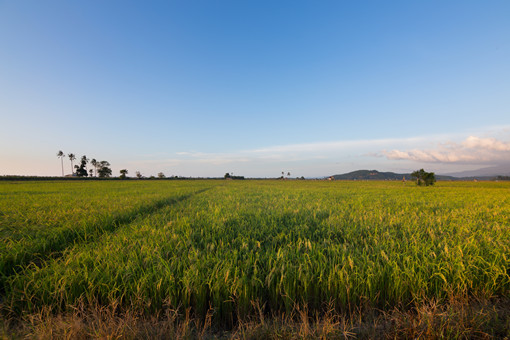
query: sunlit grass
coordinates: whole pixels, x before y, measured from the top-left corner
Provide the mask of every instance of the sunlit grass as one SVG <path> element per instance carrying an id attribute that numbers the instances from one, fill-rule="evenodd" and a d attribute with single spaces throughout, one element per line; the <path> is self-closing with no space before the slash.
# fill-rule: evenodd
<path id="1" fill-rule="evenodd" d="M 30 253 L 41 238 L 75 228 L 89 236 L 69 241 L 63 238 L 59 257 L 46 256 L 43 263 L 23 263 L 15 273 L 5 269 L 5 307 L 12 313 L 36 312 L 43 307 L 62 312 L 79 304 L 117 305 L 149 314 L 164 310 L 191 310 L 194 315 L 204 318 L 212 311 L 214 323 L 232 325 L 238 320 L 260 312 L 254 305 L 255 300 L 266 314 L 291 313 L 298 304 L 315 311 L 331 305 L 337 311 L 348 311 L 362 304 L 384 309 L 431 300 L 444 301 L 454 296 L 508 296 L 510 289 L 510 185 L 506 183 L 467 183 L 439 182 L 435 187 L 423 188 L 397 182 L 244 181 L 148 182 L 122 183 L 49 183 L 21 184 L 9 194 L 19 202 L 20 209 L 3 210 L 2 218 L 7 227 L 2 229 L 5 244 L 14 242 L 22 253 Z M 131 215 L 109 230 L 102 229 L 113 213 Z M 50 224 L 42 234 L 31 221 Z M 10 240 L 9 234 L 13 224 L 22 226 Z M 42 202 L 34 198 L 40 190 Z M 67 221 L 57 223 L 59 215 Z M 155 210 L 152 203 L 161 202 Z"/>
<path id="2" fill-rule="evenodd" d="M 174 201 L 185 198 L 197 191 L 211 185 L 195 182 L 185 184 L 178 182 L 133 182 L 57 182 L 0 182 L 0 189 L 0 270 L 0 283 L 8 276 L 30 263 L 45 261 L 50 257 L 57 256 L 59 252 L 71 247 L 76 243 L 93 241 L 105 232 L 111 232 L 119 226 L 139 216 L 149 214 Z"/>

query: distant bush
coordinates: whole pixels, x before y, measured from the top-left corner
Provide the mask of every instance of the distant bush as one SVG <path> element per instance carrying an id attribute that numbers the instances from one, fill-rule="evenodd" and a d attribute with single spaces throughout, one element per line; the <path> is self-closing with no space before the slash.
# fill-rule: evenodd
<path id="1" fill-rule="evenodd" d="M 419 169 L 421 170 L 414 171 L 411 175 L 411 177 L 416 179 L 416 182 L 418 186 L 426 186 L 433 185 L 436 181 L 435 174 L 432 172 L 427 172 L 423 170 L 425 169 Z"/>

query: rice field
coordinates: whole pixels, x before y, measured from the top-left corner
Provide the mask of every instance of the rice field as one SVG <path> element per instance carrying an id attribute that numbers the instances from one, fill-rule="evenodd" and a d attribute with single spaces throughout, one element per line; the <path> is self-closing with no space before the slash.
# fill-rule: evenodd
<path id="1" fill-rule="evenodd" d="M 386 311 L 396 306 L 415 305 L 425 301 L 447 301 L 455 296 L 510 297 L 510 182 L 439 182 L 433 187 L 418 187 L 412 183 L 393 182 L 257 181 L 178 181 L 165 181 L 0 182 L 0 243 L 1 307 L 4 317 L 22 316 L 44 310 L 59 314 L 74 310 L 78 305 L 117 306 L 122 310 L 136 310 L 150 316 L 169 310 L 186 312 L 202 319 L 210 317 L 213 324 L 228 328 L 255 314 L 278 315 L 291 313 L 297 306 L 306 306 L 308 311 L 322 311 L 327 306 L 340 313 L 349 312 L 362 305 Z"/>

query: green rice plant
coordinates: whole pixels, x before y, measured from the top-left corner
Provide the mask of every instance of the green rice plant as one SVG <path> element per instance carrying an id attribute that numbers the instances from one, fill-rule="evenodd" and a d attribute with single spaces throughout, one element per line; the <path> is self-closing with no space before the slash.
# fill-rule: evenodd
<path id="1" fill-rule="evenodd" d="M 5 278 L 29 263 L 39 264 L 51 257 L 58 257 L 62 251 L 76 243 L 92 241 L 101 234 L 111 231 L 141 215 L 152 213 L 164 206 L 189 197 L 200 190 L 207 188 L 209 184 L 170 182 L 103 182 L 84 181 L 71 183 L 67 182 L 0 182 L 2 195 L 0 195 L 0 234 L 2 242 L 0 244 L 0 287 Z"/>
<path id="2" fill-rule="evenodd" d="M 338 311 L 349 311 L 364 303 L 382 309 L 430 300 L 445 301 L 454 296 L 508 296 L 510 289 L 510 187 L 508 183 L 474 183 L 440 182 L 433 188 L 404 186 L 399 182 L 246 181 L 198 182 L 180 182 L 196 194 L 136 217 L 111 232 L 98 234 L 88 242 L 82 242 L 66 248 L 58 259 L 49 257 L 41 266 L 28 265 L 6 279 L 5 309 L 16 314 L 38 311 L 42 307 L 64 311 L 84 302 L 106 305 L 114 304 L 151 314 L 164 310 L 190 310 L 198 317 L 205 318 L 212 309 L 214 322 L 230 325 L 260 311 L 254 305 L 255 301 L 268 314 L 292 312 L 297 304 L 318 311 L 330 304 Z"/>

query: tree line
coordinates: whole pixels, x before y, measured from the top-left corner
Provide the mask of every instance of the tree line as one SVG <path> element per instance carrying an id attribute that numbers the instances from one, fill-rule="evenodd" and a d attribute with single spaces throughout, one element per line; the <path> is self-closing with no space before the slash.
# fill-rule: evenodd
<path id="1" fill-rule="evenodd" d="M 107 161 L 98 161 L 95 159 L 90 160 L 85 154 L 81 157 L 79 165 L 73 165 L 76 158 L 75 154 L 69 153 L 67 156 L 69 158 L 71 165 L 71 176 L 84 177 L 91 177 L 108 178 L 112 176 L 112 171 L 110 167 L 110 163 Z M 64 166 L 63 161 L 66 156 L 63 151 L 60 149 L 56 156 L 61 159 L 62 177 L 64 177 Z M 89 161 L 93 168 L 88 169 Z"/>

